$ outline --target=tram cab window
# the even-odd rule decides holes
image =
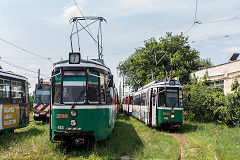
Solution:
[[[63,95],[63,103],[84,103],[86,98],[86,78],[81,76],[85,74],[85,72],[81,71],[66,71],[65,73],[64,71],[63,86],[63,92],[62,97]]]
[[[165,89],[163,88],[159,88],[159,89],[158,93],[159,91],[158,96],[159,94],[158,99],[158,106],[161,107],[159,106],[164,106],[165,104]]]
[[[34,103],[39,104],[49,104],[50,102],[50,85],[43,85],[41,89],[36,89],[35,94]]]
[[[177,91],[179,90],[175,89],[169,89],[171,88],[167,89],[166,96],[166,106],[171,107],[178,107],[178,92]]]
[[[99,103],[99,80],[98,73],[96,72],[90,72],[88,75],[88,99],[89,103]]]
[[[22,103],[23,88],[22,83],[18,81],[11,81],[11,88],[13,103]]]

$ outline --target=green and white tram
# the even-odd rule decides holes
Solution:
[[[29,122],[29,110],[28,91],[28,82],[26,77],[19,75],[9,71],[5,71],[1,69],[0,70],[0,133],[13,132],[15,129],[27,126]]]
[[[183,120],[183,106],[182,87],[179,83],[178,81],[172,79],[167,82],[164,82],[154,81],[141,88],[136,92],[133,95],[133,105],[132,116],[144,122],[148,125],[155,127],[169,127],[173,128],[177,127],[182,126]]]
[[[52,90],[51,88],[52,96],[52,102],[50,114],[50,136],[52,141],[64,141],[73,140],[77,144],[85,143],[83,142],[89,138],[93,138],[97,141],[105,139],[111,135],[116,119],[116,97],[115,90],[113,86],[113,77],[109,68],[104,65],[103,60],[84,60],[80,59],[80,64],[70,64],[68,60],[59,62],[55,64],[52,73]]]

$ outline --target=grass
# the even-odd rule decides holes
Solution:
[[[203,123],[185,122],[180,132],[175,133],[180,139],[175,139],[166,132],[160,131],[156,129],[148,127],[143,123],[131,117],[120,114],[115,126],[113,133],[109,139],[95,143],[92,147],[83,146],[79,148],[74,147],[71,145],[63,143],[51,143],[49,139],[49,124],[45,124],[31,120],[30,124],[24,128],[16,130],[12,133],[0,135],[0,159],[120,159],[121,157],[139,159],[178,159],[180,156],[180,147],[179,143],[182,143],[184,147],[184,159],[217,159],[240,159],[240,128],[231,128],[221,125],[217,125],[213,123]]]
[[[180,148],[176,140],[162,132],[148,127],[140,121],[124,115],[120,115],[117,121],[112,135],[109,139],[95,143],[93,147],[90,149],[85,146],[78,148],[72,147],[71,145],[63,143],[51,143],[49,139],[49,125],[34,121],[30,122],[29,126],[21,129],[15,130],[15,133],[0,135],[0,158],[3,159],[120,159],[120,157],[127,156],[128,158],[141,159],[178,159],[180,152]]]
[[[185,122],[185,123],[182,129],[183,131],[183,136],[187,137],[187,139],[185,145],[185,158],[188,159],[217,159],[215,158],[222,159],[240,159],[240,128],[232,128],[222,125],[217,125],[213,123],[203,123]]]

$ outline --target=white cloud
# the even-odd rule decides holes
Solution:
[[[231,54],[235,53],[239,53],[240,51],[240,47],[234,46],[230,47],[228,47],[224,48],[224,53],[228,53],[226,54],[233,53]]]
[[[64,7],[63,10],[63,15],[62,16],[65,22],[68,22],[70,19],[71,18],[75,16],[78,16],[79,14],[79,12],[77,6],[73,6],[69,7]]]
[[[204,45],[203,48],[206,49],[212,49],[216,47],[215,45]]]
[[[27,67],[29,70],[36,70],[36,72],[38,68],[39,70],[40,66],[39,64],[32,64]]]
[[[79,6],[79,8],[81,11],[82,13],[84,10],[83,5],[86,3],[85,0],[76,0],[74,1],[78,4],[78,7],[76,6],[75,4],[69,7],[64,7],[63,10],[63,14],[62,16],[65,22],[67,22],[73,17],[81,15],[78,9]]]

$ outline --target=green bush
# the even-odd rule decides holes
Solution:
[[[190,84],[184,85],[183,89],[184,111],[184,115],[185,119],[193,121],[204,122],[217,122],[225,124],[232,126],[236,123],[236,121],[240,119],[240,87],[239,87],[232,93],[225,95],[222,89],[216,87],[208,86],[204,83],[192,83],[194,84]]]

